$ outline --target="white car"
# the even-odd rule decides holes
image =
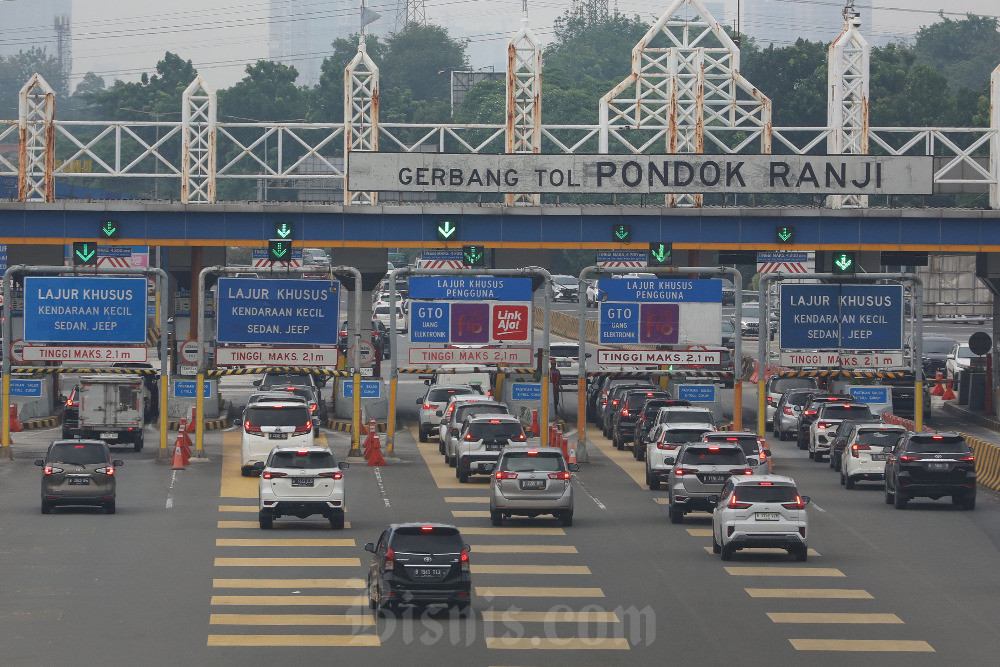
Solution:
[[[854,427],[848,438],[841,460],[841,469],[840,482],[848,489],[853,489],[857,481],[866,481],[871,480],[884,481],[885,463],[889,455],[883,448],[894,447],[907,432],[906,427],[884,424],[865,424]]]
[[[456,444],[456,476],[460,483],[467,483],[470,474],[488,474],[492,473],[502,451],[508,444],[525,445],[526,436],[519,420],[510,414],[486,413],[465,420],[465,426]],[[495,465],[487,467],[487,463]]]
[[[652,434],[646,448],[645,462],[647,487],[651,490],[659,490],[661,483],[666,481],[676,461],[677,454],[684,444],[700,442],[706,432],[716,431],[715,425],[702,422],[685,423],[680,423],[660,424]]]
[[[558,342],[550,344],[549,350],[550,359],[554,360],[560,375],[562,385],[575,385],[579,375],[579,347],[578,343],[564,343]]]
[[[735,551],[747,548],[783,548],[798,561],[807,561],[808,520],[805,507],[810,501],[809,496],[800,496],[794,480],[788,477],[775,475],[754,476],[732,476],[724,485],[721,495],[710,499],[715,501],[712,520],[713,528],[713,552],[721,554],[722,560],[731,560]]]
[[[869,420],[875,418],[867,404],[855,402],[839,401],[820,404],[816,418],[809,426],[808,458],[820,463],[825,455],[829,455],[838,425],[845,420]]]
[[[430,385],[424,397],[417,400],[417,404],[420,405],[418,423],[418,438],[420,442],[427,442],[430,438],[430,434],[438,429],[441,418],[437,415],[437,411],[442,410],[451,396],[483,395],[480,387],[474,387],[463,384],[442,384],[440,385]]]
[[[492,401],[491,397],[483,395],[466,394],[449,397],[448,402],[433,414],[439,419],[438,434],[438,439],[442,449],[447,443],[451,425],[450,422],[452,415],[457,403],[463,401]]]
[[[387,328],[389,327],[391,310],[388,302],[378,302],[373,309],[373,317],[378,320]],[[401,303],[397,301],[395,323],[397,333],[407,333],[407,318]]]
[[[333,455],[326,446],[279,446],[272,450],[266,463],[259,462],[253,467],[260,472],[259,487],[259,525],[261,529],[271,529],[275,519],[285,515],[291,515],[302,518],[318,514],[325,516],[333,529],[343,529],[346,505],[343,471],[349,467],[348,463],[335,461]]]
[[[945,366],[947,379],[956,379],[961,371],[968,369],[971,366],[973,359],[978,358],[972,352],[968,344],[956,344],[948,354]]]
[[[307,405],[299,401],[269,399],[251,403],[247,406],[243,417],[241,447],[241,475],[250,477],[256,463],[264,462],[272,449],[278,446],[305,448],[313,446],[315,422]]]

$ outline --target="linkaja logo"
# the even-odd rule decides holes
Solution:
[[[493,309],[493,326],[492,336],[495,341],[528,341],[528,306],[506,306],[496,305]]]

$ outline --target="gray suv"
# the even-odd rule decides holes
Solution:
[[[711,443],[686,444],[681,450],[668,478],[669,502],[669,515],[672,523],[678,524],[683,522],[685,514],[692,511],[712,512],[714,504],[709,498],[719,496],[726,482],[734,475],[752,475],[758,462],[755,458],[748,459],[742,448],[737,444]]]
[[[572,526],[574,505],[572,490],[571,473],[579,470],[578,463],[567,464],[560,450],[553,448],[531,448],[523,446],[509,446],[502,451],[497,464],[485,464],[485,472],[492,473],[490,499],[490,515],[493,526],[502,526],[503,519],[516,515],[534,517],[544,514],[551,514],[560,520],[563,526]]]

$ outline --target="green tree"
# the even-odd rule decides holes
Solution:
[[[760,51],[752,41],[746,40],[741,51],[741,73],[757,88],[772,100],[773,121],[776,126],[822,126],[826,125],[827,103],[827,44],[800,39],[793,44],[785,47],[776,47],[772,44]]]
[[[941,20],[929,26],[923,26],[917,32],[914,47],[919,62],[932,68],[947,79],[952,90],[971,89],[979,91],[988,83],[991,72],[1000,62],[1000,21],[995,17],[987,17],[968,14],[965,19],[957,20],[946,18],[942,12],[940,16]]]
[[[6,57],[0,57],[0,112],[4,118],[18,118],[18,99],[20,91],[34,73],[40,74],[59,96],[67,94],[67,82],[57,58],[48,54],[44,48],[34,48]]]
[[[918,62],[916,51],[905,44],[891,43],[885,47],[872,49],[871,62],[871,78],[869,98],[871,126],[955,126],[956,104],[945,77],[928,66]]]
[[[309,114],[310,120],[317,122],[339,122],[343,120],[345,69],[358,52],[358,35],[352,35],[349,39],[339,38],[332,43],[334,54],[326,58],[321,65],[321,73],[319,81],[313,92],[312,104]],[[385,59],[386,44],[376,36],[366,36],[366,51],[375,63],[382,63]]]
[[[156,68],[157,74],[150,76],[144,72],[138,82],[126,82],[116,79],[111,88],[93,95],[94,106],[107,118],[119,120],[149,120],[149,114],[179,114],[181,110],[183,92],[197,76],[197,71],[190,60],[184,61],[177,55],[166,51],[164,58],[157,63]]]
[[[383,89],[410,89],[414,101],[423,101],[433,106],[437,103],[450,103],[451,71],[468,69],[467,40],[457,40],[451,37],[446,28],[432,24],[410,23],[398,32],[390,34],[386,41],[386,49],[383,62],[379,63]]]

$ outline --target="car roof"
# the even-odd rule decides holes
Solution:
[[[510,444],[504,448],[503,453],[504,455],[512,453],[525,453],[531,451],[535,451],[541,454],[550,455],[557,455],[562,456],[562,452],[559,448],[551,447],[541,447],[537,445],[522,444]]]
[[[56,439],[49,445],[64,444],[77,444],[101,446],[107,446],[107,443],[102,440],[92,439],[70,439]]]
[[[293,445],[281,445],[275,446],[272,450],[272,452],[279,451],[298,451],[319,452],[332,453],[327,446],[319,445],[312,445],[299,446]]]
[[[388,524],[388,529],[392,531],[402,528],[418,528],[427,526],[437,528],[449,528],[459,530],[455,525],[435,522],[408,522],[404,523]]]
[[[744,476],[735,476],[730,478],[735,485],[758,485],[762,482],[771,482],[775,484],[796,486],[796,481],[792,478],[787,476],[770,474],[762,474],[764,475]]]
[[[300,400],[274,399],[265,399],[263,400],[259,400],[249,404],[247,407],[271,407],[275,408],[288,407],[306,407],[305,402]]]
[[[254,402],[270,400],[282,401],[305,402],[305,397],[294,392],[266,390],[266,391],[252,393],[247,402]]]
[[[674,406],[663,406],[659,410],[668,412],[673,411],[687,411],[696,410],[706,412],[711,414],[711,410],[708,408],[697,406],[683,406],[678,405]]]
[[[757,438],[758,436],[756,433],[748,431],[742,431],[738,432],[730,431],[715,431],[713,432],[707,432],[705,437],[750,437]]]
[[[487,413],[483,414],[476,414],[466,418],[471,422],[476,421],[504,420],[503,421],[520,423],[516,416],[506,413]]]

